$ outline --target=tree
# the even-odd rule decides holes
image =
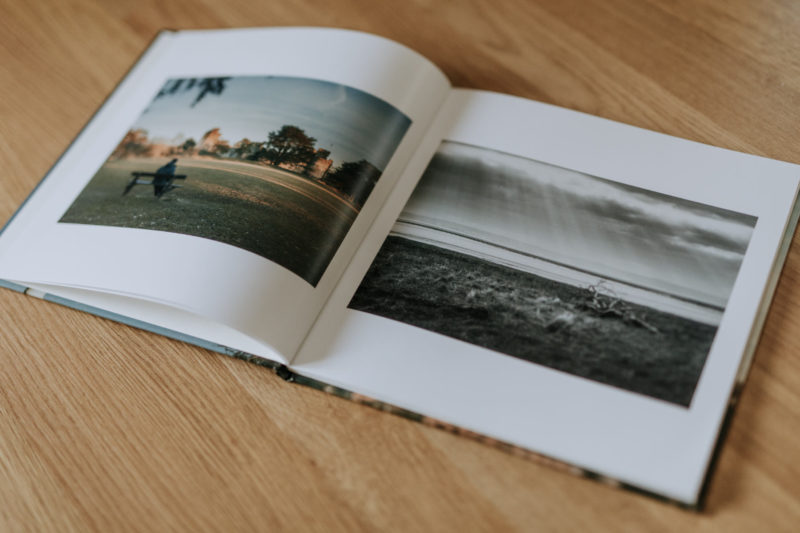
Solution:
[[[188,138],[181,146],[181,151],[185,154],[189,154],[190,156],[193,152],[193,151],[197,144],[195,140],[192,138]]]
[[[222,142],[220,128],[216,127],[205,132],[201,138],[200,149],[200,153],[207,152],[213,153],[217,145]]]
[[[265,147],[264,143],[260,143],[250,156],[247,157],[247,159],[254,161],[264,162],[269,160],[269,153]]]
[[[322,181],[335,188],[352,199],[355,204],[359,206],[363,205],[377,182],[381,175],[381,171],[373,165],[364,159],[356,162],[344,162],[332,172],[325,176]]]
[[[226,82],[232,78],[228,77],[209,77],[207,78],[185,78],[169,80],[156,95],[155,99],[173,95],[179,92],[185,92],[195,90],[199,91],[197,96],[190,106],[193,107],[202,100],[209,94],[217,95],[221,95],[226,87]]]
[[[143,156],[150,150],[151,144],[148,138],[148,132],[143,129],[133,129],[128,131],[112,153],[110,157],[118,158],[136,156]]]
[[[314,155],[314,145],[316,139],[307,135],[301,128],[291,125],[283,125],[280,130],[268,133],[268,140],[263,151],[263,159],[268,159],[272,165],[277,166],[284,163],[305,165]]]
[[[319,148],[307,159],[305,171],[307,175],[313,169],[315,164],[321,159],[327,159],[330,154],[331,156],[331,151],[323,148]]]
[[[314,165],[320,160],[326,159],[330,155],[330,151],[325,149],[320,148],[315,150],[314,150],[305,163],[304,172],[306,175],[310,174],[313,169]]]
[[[223,155],[227,154],[230,150],[230,146],[227,140],[221,140],[213,147],[213,152],[218,155]]]
[[[244,138],[234,144],[234,151],[237,157],[244,159],[248,159],[260,149],[263,143],[255,142],[251,141],[247,138]]]

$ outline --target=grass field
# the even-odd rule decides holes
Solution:
[[[594,293],[587,288],[576,287],[440,248],[397,237],[389,237],[350,303],[351,308],[393,319],[565,372],[688,407],[716,331],[715,327]]]
[[[168,159],[129,159],[106,162],[62,217],[60,222],[147,229],[191,235],[226,243],[262,256],[290,270],[315,286],[335,253],[357,214],[356,209],[334,191],[305,178],[265,166],[233,161],[205,159],[179,159],[177,173],[189,175],[185,181],[175,180],[184,187],[166,193],[161,199],[156,199],[151,185],[137,185],[125,197],[121,194],[133,171],[153,172]]]

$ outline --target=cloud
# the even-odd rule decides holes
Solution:
[[[508,248],[618,279],[688,295],[705,292],[716,305],[726,300],[755,225],[755,217],[619,183],[544,163],[483,148],[445,141],[431,162],[406,208],[407,216],[427,219],[447,232],[449,228]]]
[[[607,230],[662,242],[665,246],[702,247],[705,254],[710,250],[717,250],[722,254],[744,254],[756,221],[755,217],[619,183],[524,158],[489,150],[476,151],[473,147],[454,144],[436,156],[434,170],[439,171],[448,169],[470,177],[470,187],[483,190],[482,195],[488,199],[494,196],[524,195],[528,197],[535,195],[555,201],[563,208],[580,211],[587,223],[607,226]],[[499,189],[493,193],[487,189]]]

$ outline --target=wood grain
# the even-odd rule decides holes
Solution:
[[[800,249],[793,244],[747,384],[711,484],[705,513],[690,513],[647,498],[567,475],[455,436],[285,382],[259,367],[8,291],[0,292],[0,529],[7,531],[298,530],[507,530],[790,531],[800,520]],[[439,2],[420,0],[391,3],[362,0],[271,2],[192,0],[0,0],[0,220],[7,220],[160,28],[296,25],[339,26],[380,34],[405,44],[434,60],[457,85],[515,94],[714,145],[800,163],[800,4],[791,0],[687,0],[507,1]]]

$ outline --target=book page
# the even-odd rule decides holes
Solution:
[[[420,151],[431,159],[411,163],[427,167],[412,195],[410,188],[392,199],[323,312],[292,368],[302,374],[573,464],[611,478],[688,503],[696,502],[740,363],[744,356],[795,203],[800,175],[796,166],[689,142],[559,108],[507,96],[455,89]]]
[[[119,295],[116,312],[131,311],[132,299],[141,299],[232,328],[279,353],[291,355],[302,340],[448,92],[450,84],[432,64],[414,52],[386,39],[344,30],[279,28],[273,29],[194,31],[163,34],[89,124],[0,239],[0,277],[22,284],[75,289],[85,304],[91,290],[105,293],[98,299],[111,306],[109,295]],[[235,337],[208,339],[223,344]]]

